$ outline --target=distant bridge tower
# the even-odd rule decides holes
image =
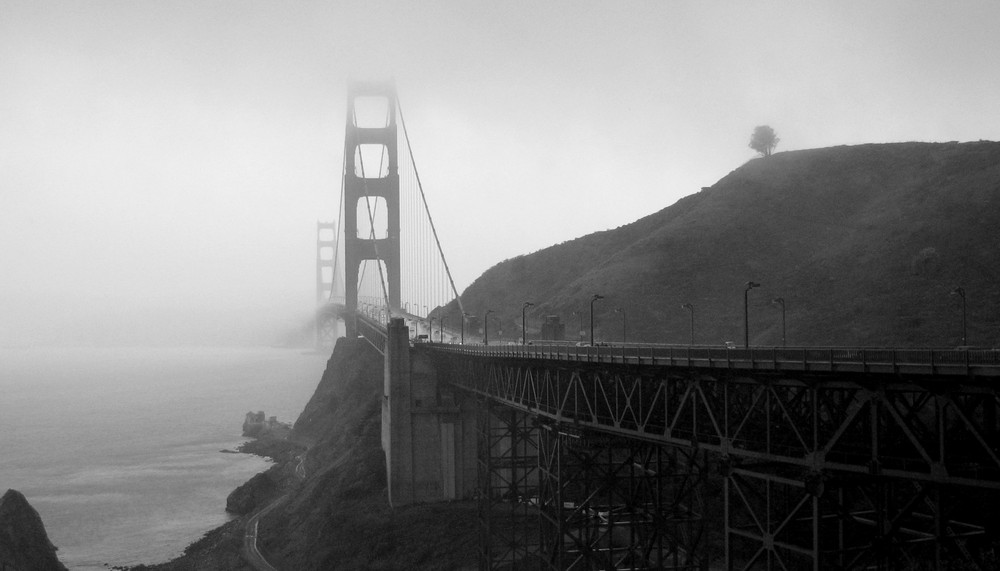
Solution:
[[[329,302],[336,296],[334,280],[336,272],[337,227],[336,223],[317,222],[317,260],[316,283],[317,306],[321,306]]]
[[[358,83],[351,86],[348,97],[345,146],[344,197],[345,285],[345,309],[344,314],[347,337],[352,338],[357,335],[357,317],[360,264],[368,260],[384,264],[380,269],[373,269],[366,279],[378,279],[385,290],[390,311],[398,310],[401,304],[400,255],[400,210],[396,112],[397,106],[394,86],[387,83]],[[382,125],[369,125],[365,120],[359,126],[358,100],[384,100],[385,115]],[[375,223],[383,216],[375,211],[379,198],[384,199],[384,210],[387,223],[384,236],[376,235]],[[358,215],[369,218],[364,226],[371,229],[367,235],[359,235]]]
[[[342,277],[337,270],[338,260],[338,249],[337,223],[317,222],[316,293],[317,297],[316,330],[316,348],[332,348],[337,338],[337,322],[339,315],[335,304],[343,304],[342,294],[337,289],[337,277]]]

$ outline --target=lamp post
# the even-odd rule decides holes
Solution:
[[[967,324],[966,301],[966,294],[963,287],[957,287],[950,291],[951,295],[960,295],[962,302],[962,346],[967,346]]]
[[[534,305],[532,302],[524,302],[522,306],[522,345],[526,345],[526,320],[525,313],[527,308]]]
[[[748,292],[755,287],[760,287],[760,284],[752,281],[747,281],[744,294],[745,340],[745,347],[749,349],[749,340],[748,317]]]
[[[598,294],[594,294],[590,302],[590,345],[593,346],[594,344],[594,304],[597,300],[604,299],[604,296]]]
[[[694,306],[690,303],[684,303],[681,307],[690,311],[690,345],[694,346]]]
[[[786,347],[786,331],[785,308],[785,301],[781,296],[772,300],[772,304],[780,305],[782,316],[782,347]]]
[[[622,340],[623,346],[627,343],[626,330],[626,312],[624,308],[619,307],[615,309],[615,313],[621,313],[622,317]]]
[[[488,318],[491,313],[493,313],[493,309],[488,309],[484,315],[483,327],[484,333],[484,345],[488,345]]]

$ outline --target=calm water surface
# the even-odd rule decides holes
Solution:
[[[224,510],[226,497],[233,488],[268,466],[264,460],[250,455],[219,453],[242,442],[241,427],[245,412],[259,409],[284,421],[293,422],[317,386],[328,356],[283,349],[70,349],[0,349],[0,495],[8,488],[19,489],[39,512],[62,561],[71,569],[106,569],[105,565],[128,565],[161,562],[180,554],[185,546],[229,519]]]

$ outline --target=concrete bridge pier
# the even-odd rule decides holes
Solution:
[[[409,342],[409,331],[402,318],[393,318],[389,323],[385,357],[384,387],[382,406],[382,445],[386,458],[387,480],[390,505],[395,507],[420,502],[445,501],[469,496],[476,486],[476,414],[473,403],[459,403],[449,387],[439,381],[437,371],[428,356],[412,351]]]

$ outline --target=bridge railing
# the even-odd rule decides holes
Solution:
[[[953,375],[1000,375],[1000,351],[993,349],[968,349],[837,347],[767,347],[733,348],[721,346],[704,346],[637,344],[599,344],[594,346],[542,341],[526,345],[471,345],[431,344],[436,348],[492,357],[561,360],[595,363],[610,363],[766,370],[827,371]]]
[[[364,338],[377,350],[384,355],[388,336],[386,327],[378,318],[359,312],[357,316],[357,327],[358,335]]]

